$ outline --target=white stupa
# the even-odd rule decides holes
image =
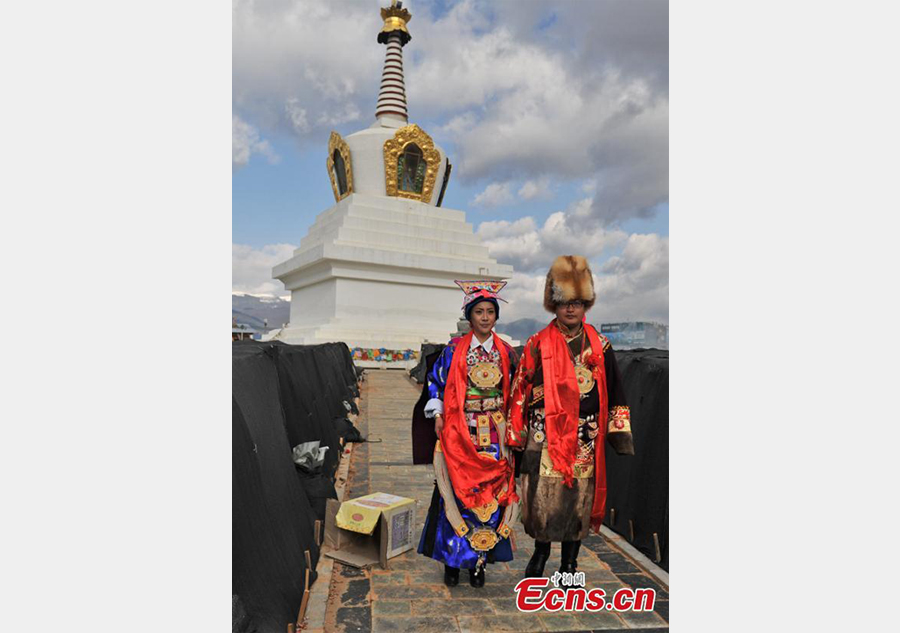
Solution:
[[[418,349],[423,341],[446,342],[461,315],[462,294],[454,283],[454,279],[509,279],[513,267],[496,263],[476,236],[464,212],[440,207],[452,168],[445,154],[424,130],[408,122],[401,48],[411,40],[406,24],[412,16],[395,0],[391,7],[380,10],[385,24],[377,39],[387,47],[374,125],[344,138],[334,131],[329,140],[327,166],[337,204],[321,213],[290,259],[274,267],[273,277],[282,281],[291,294],[290,322],[277,338],[300,345],[342,340],[352,348]]]

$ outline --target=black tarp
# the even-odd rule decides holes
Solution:
[[[342,401],[351,399],[356,378],[349,351],[342,343],[306,347],[241,341],[232,345],[233,449],[233,512],[232,535],[233,559],[233,630],[240,633],[285,631],[288,623],[296,620],[303,594],[306,565],[305,550],[309,550],[312,565],[310,581],[314,581],[319,552],[315,539],[316,506],[334,494],[333,476],[341,451],[333,418],[347,413]],[[299,471],[292,462],[291,447],[314,439],[329,447],[321,474],[310,476]]]
[[[660,555],[659,565],[668,570],[668,371],[668,351],[652,349],[616,351],[616,359],[624,384],[626,399],[630,407],[635,449],[635,456],[618,456],[610,446],[606,448],[608,491],[605,524],[626,538],[651,560],[657,562],[657,552],[653,534],[658,536]],[[616,510],[614,522],[611,509]]]
[[[423,386],[422,391],[413,411],[412,430],[413,464],[433,464],[434,447],[437,437],[434,431],[434,420],[425,417],[424,410],[429,398],[427,386],[424,382],[425,375],[430,372],[445,345],[437,345],[427,344],[422,346],[422,352],[420,356],[420,363],[422,380],[418,380]]]
[[[425,376],[433,364],[433,360],[428,365],[428,357],[441,351],[446,346],[442,344],[424,343],[421,347],[419,357],[419,361],[417,365],[409,371],[410,376],[419,384],[425,383]]]

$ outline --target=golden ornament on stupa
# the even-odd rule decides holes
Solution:
[[[378,43],[387,43],[387,39],[390,33],[398,32],[400,36],[402,46],[410,41],[411,36],[407,29],[407,24],[411,19],[411,15],[407,9],[402,8],[402,2],[396,0],[392,0],[391,7],[381,8],[381,16],[384,21],[384,25],[378,36]]]

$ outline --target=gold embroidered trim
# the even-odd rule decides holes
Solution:
[[[479,507],[471,508],[471,510],[482,523],[486,523],[499,506],[497,500],[495,499]]]
[[[475,529],[468,538],[469,541],[472,548],[477,551],[489,551],[498,543],[499,539],[498,535],[491,529],[486,527]]]
[[[597,335],[601,342],[601,345],[604,352],[611,347],[611,343],[607,337],[597,332]]]
[[[464,408],[466,412],[470,412],[493,411],[502,408],[503,402],[502,397],[486,397],[488,398],[476,399],[466,399]]]
[[[547,447],[543,447],[541,452],[540,477],[563,479],[563,474],[554,469],[552,461]],[[573,466],[573,477],[577,479],[584,479],[593,477],[594,473],[594,463],[575,463]]]
[[[499,367],[493,363],[485,362],[480,362],[471,367],[468,374],[470,380],[477,388],[486,389],[495,387],[501,382],[501,372]]]
[[[630,408],[627,406],[615,406],[609,410],[609,418],[608,431],[609,433],[620,432],[631,432],[630,413]]]
[[[476,417],[478,445],[483,447],[491,445],[490,436],[490,419],[488,414],[481,414]]]
[[[595,382],[592,372],[589,368],[583,365],[579,365],[575,367],[575,375],[580,394],[587,394],[592,390]]]

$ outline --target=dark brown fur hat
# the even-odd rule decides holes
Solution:
[[[547,311],[554,312],[558,304],[578,299],[585,302],[585,309],[591,308],[595,301],[595,294],[592,273],[585,257],[574,255],[564,255],[556,258],[547,275],[544,294],[544,306]]]

